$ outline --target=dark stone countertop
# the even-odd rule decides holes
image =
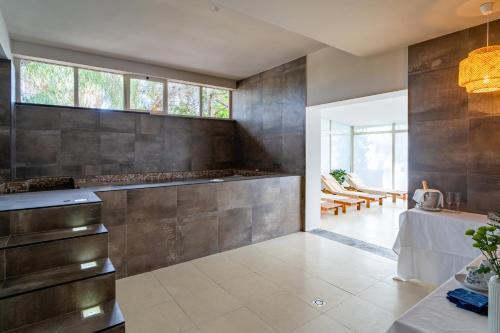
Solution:
[[[174,181],[159,183],[149,183],[114,185],[111,184],[90,186],[78,189],[47,191],[10,194],[0,195],[0,212],[8,211],[71,205],[102,202],[95,192],[101,192],[138,189],[175,186],[215,183],[219,183],[231,181],[239,181],[256,179],[297,176],[299,175],[277,174],[272,175],[250,176],[234,176],[212,179],[193,179]]]

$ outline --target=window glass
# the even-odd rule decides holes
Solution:
[[[395,130],[408,130],[408,125],[406,124],[395,124]]]
[[[191,116],[200,116],[200,87],[198,86],[183,84],[179,83],[169,82],[168,85],[168,112],[171,114]]]
[[[203,87],[202,90],[202,116],[205,117],[222,118],[227,119],[230,115],[230,91],[228,90]]]
[[[85,69],[78,69],[78,76],[79,106],[91,108],[110,109],[117,109],[119,110],[124,108],[124,84],[123,75]]]
[[[163,105],[164,95],[163,97],[164,87],[164,83],[156,81],[132,78],[130,80],[130,108],[133,110],[142,110],[147,111],[160,112],[164,110]]]
[[[55,105],[70,106],[74,106],[74,72],[72,67],[58,65],[26,60],[20,60],[20,101],[24,103],[31,103]]]
[[[395,189],[402,190],[407,190],[408,186],[408,132],[402,133],[396,133],[395,136]]]
[[[371,187],[392,188],[392,133],[384,134],[367,134],[354,136],[354,171],[363,181],[363,183]]]
[[[341,169],[345,170],[349,172],[351,168],[351,126],[335,122],[332,121],[331,130],[331,169]]]

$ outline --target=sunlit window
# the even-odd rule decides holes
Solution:
[[[228,90],[212,88],[204,87],[202,89],[202,117],[221,118],[230,118],[230,93]]]
[[[170,114],[192,116],[200,116],[200,87],[198,86],[183,84],[179,83],[169,82],[168,85],[168,111]]]
[[[130,108],[133,110],[141,110],[148,111],[159,112],[163,111],[163,103],[164,83],[158,81],[138,79],[132,78],[130,81]]]
[[[99,71],[84,69],[78,69],[78,80],[79,102],[79,106],[91,108],[112,109],[120,110],[124,108],[124,80],[123,75]]]
[[[20,101],[24,103],[30,103],[69,106],[74,106],[74,68],[72,67],[58,65],[26,60],[20,60]]]

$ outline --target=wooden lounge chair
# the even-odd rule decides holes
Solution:
[[[329,193],[352,198],[363,199],[366,203],[366,207],[370,208],[372,201],[378,201],[379,205],[383,205],[383,199],[387,197],[384,195],[379,195],[362,192],[350,191],[346,190],[343,186],[339,184],[335,178],[328,174],[329,175],[322,175],[321,180],[325,188]]]
[[[337,203],[331,202],[327,200],[322,200],[321,203],[321,210],[322,212],[326,212],[333,211],[334,213],[334,215],[338,215],[339,208],[342,208],[342,212],[345,213],[344,208],[343,210],[343,205]]]
[[[379,195],[392,196],[392,202],[396,202],[396,198],[400,197],[401,199],[406,200],[407,196],[407,192],[403,191],[388,189],[375,188],[371,187],[365,185],[360,177],[354,173],[347,173],[347,181],[350,186],[356,190],[362,192]]]
[[[346,197],[338,195],[329,194],[322,192],[321,196],[321,200],[331,202],[336,204],[340,204],[342,207],[342,212],[346,214],[347,208],[347,207],[352,206],[356,206],[356,209],[359,210],[361,209],[361,204],[365,202],[365,200],[348,197]]]

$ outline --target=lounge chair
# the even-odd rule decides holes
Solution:
[[[326,190],[332,194],[354,198],[362,199],[366,201],[366,207],[370,209],[371,201],[378,201],[379,205],[383,205],[383,200],[387,196],[383,195],[372,194],[363,192],[350,191],[346,190],[343,186],[339,184],[335,178],[328,174],[329,175],[322,175],[321,180]]]
[[[392,201],[396,203],[396,198],[399,197],[406,201],[407,196],[407,192],[405,191],[394,190],[378,188],[370,187],[365,185],[360,177],[354,173],[347,173],[347,181],[349,185],[358,191],[373,194],[379,195],[392,196]]]
[[[338,195],[330,194],[329,194],[322,192],[321,195],[321,200],[324,201],[331,202],[336,204],[340,204],[342,207],[342,212],[346,214],[347,207],[350,206],[356,206],[356,209],[359,210],[361,209],[361,204],[365,202],[365,200],[357,198],[347,197]]]
[[[343,213],[345,213],[344,209],[342,204],[335,203],[327,200],[322,200],[321,203],[321,210],[322,214],[324,212],[328,213],[328,211],[333,211],[334,213],[334,215],[338,215],[338,209],[341,208]]]

